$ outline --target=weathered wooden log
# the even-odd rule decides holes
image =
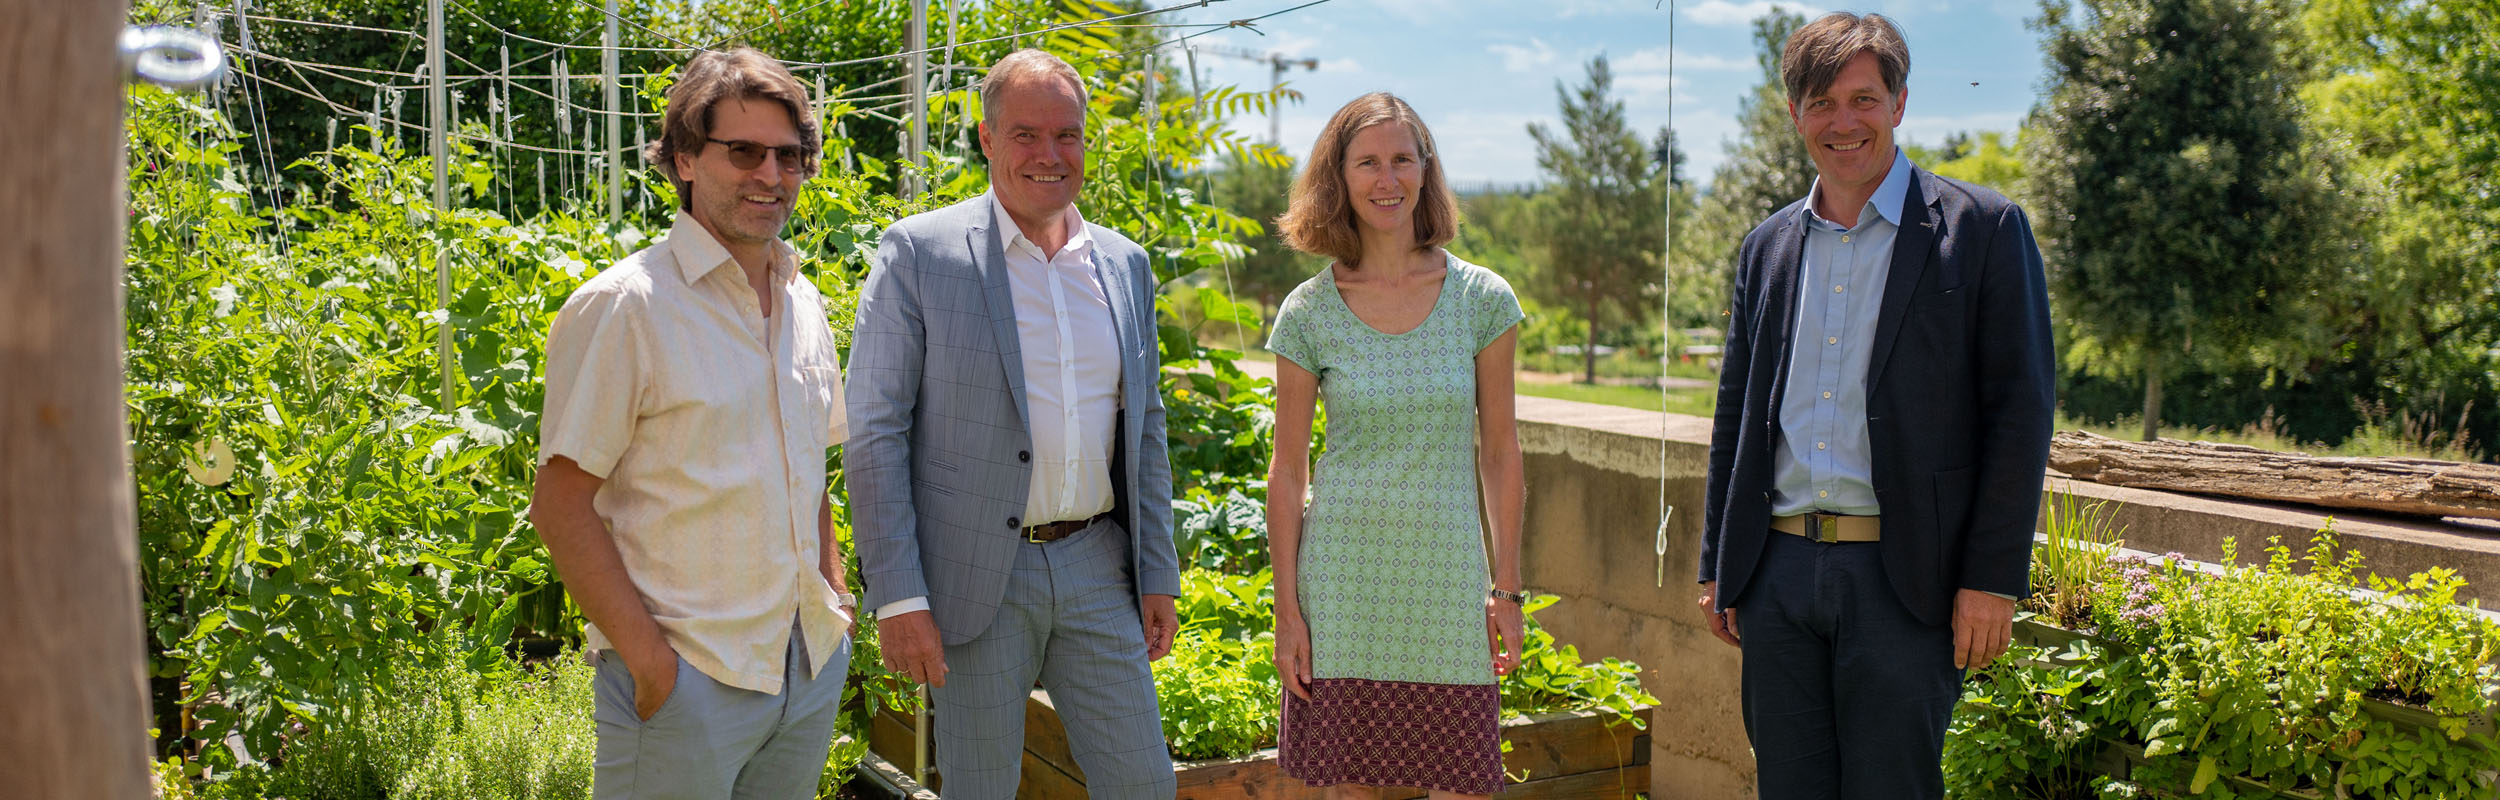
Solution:
[[[2071,476],[2100,484],[2199,493],[2411,515],[2500,519],[2500,466],[2410,458],[2319,457],[2237,445],[2162,439],[2151,442],[2122,441],[2079,431],[2061,431],[2053,437],[2050,466]]]

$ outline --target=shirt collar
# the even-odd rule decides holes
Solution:
[[[1034,252],[1040,252],[1040,246],[1026,237],[994,190],[988,193],[993,217],[993,223],[1003,250],[1014,251],[1020,241]],[[1072,203],[1065,213],[1069,237],[1061,253],[1083,253],[1089,251],[1094,242],[1088,225]],[[1040,259],[1046,262],[1053,260],[1053,254],[1043,253]]]
[[[1912,166],[1904,151],[1896,147],[1895,158],[1885,178],[1867,201],[1867,207],[1873,209],[1879,217],[1898,227],[1901,222]],[[1820,192],[1820,178],[1818,175],[1810,191],[1806,208],[1807,213],[1812,214]],[[1866,221],[1861,217],[1861,225]]]
[[[677,212],[666,240],[684,279],[689,284],[696,283],[716,269],[736,263],[733,257],[689,212],[682,210]],[[796,264],[795,250],[785,242],[775,241],[773,277],[776,282],[787,282]]]

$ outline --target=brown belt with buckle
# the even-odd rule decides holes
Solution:
[[[1108,517],[1110,513],[1106,512],[1086,519],[1078,520],[1066,520],[1025,527],[1021,529],[1021,541],[1033,543],[1048,543],[1066,538],[1091,526],[1094,522]]]
[[[1876,516],[1861,516],[1815,513],[1773,517],[1771,526],[1773,530],[1799,536],[1823,543],[1880,541],[1880,518]]]

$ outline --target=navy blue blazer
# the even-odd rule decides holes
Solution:
[[[1874,490],[1881,509],[1881,556],[1894,591],[1914,616],[1932,625],[1949,623],[1954,593],[1962,587],[2019,596],[2027,592],[2030,556],[2053,422],[2054,362],[2043,262],[2023,210],[1996,191],[1913,168],[1868,364],[1866,412]],[[1789,360],[1805,231],[1804,199],[1775,213],[1747,236],[1739,253],[1712,440],[1699,578],[1717,582],[1720,609],[1741,606],[1767,539],[1769,526],[1781,403]]]

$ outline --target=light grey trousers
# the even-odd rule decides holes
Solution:
[[[595,800],[812,800],[827,760],[849,662],[850,640],[846,634],[821,675],[809,676],[809,656],[795,625],[785,661],[787,671],[782,693],[776,695],[725,686],[679,659],[675,688],[649,721],[639,719],[634,707],[634,681],[622,658],[612,650],[597,651],[594,695],[597,732],[593,796]]]
[[[1125,530],[1105,519],[1068,538],[1046,544],[1022,543],[992,626],[970,641],[945,647],[946,686],[932,688],[938,768],[947,800],[1006,800],[1015,796],[1021,773],[1026,699],[1037,682],[1050,694],[1091,797],[1171,800],[1177,785],[1161,727],[1153,677],[1149,667]]]

